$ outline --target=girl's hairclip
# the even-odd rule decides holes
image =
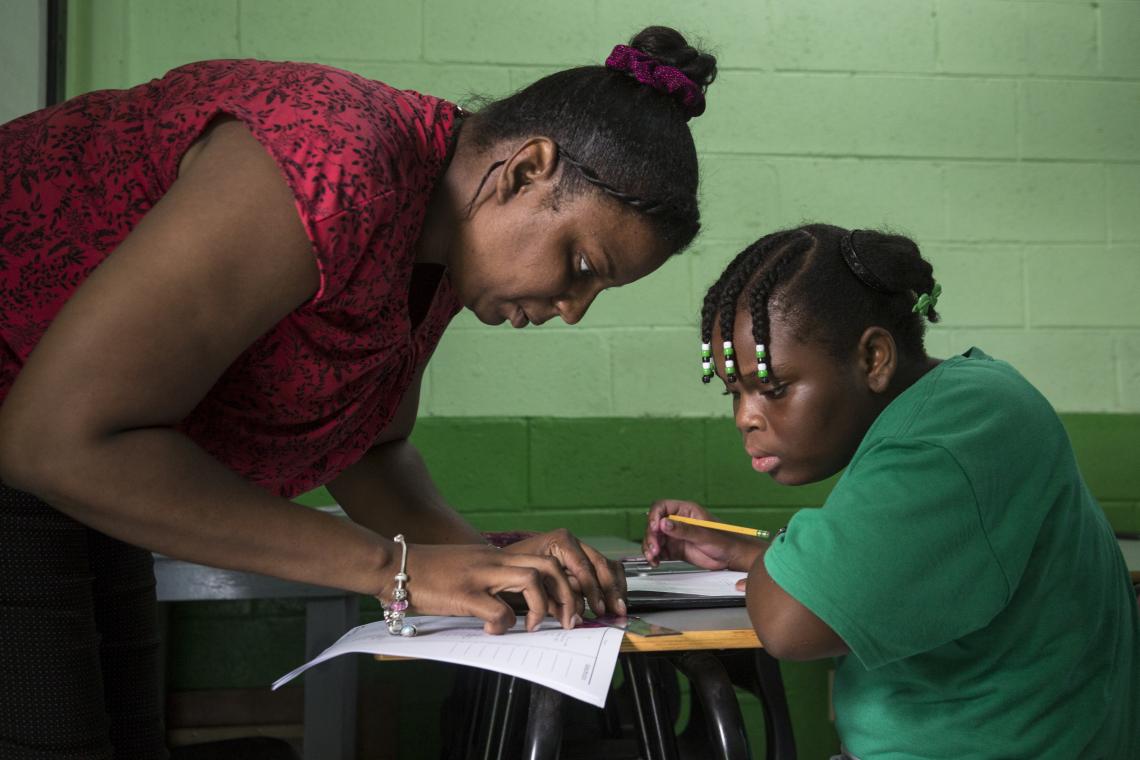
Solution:
[[[929,310],[936,307],[938,299],[942,291],[941,284],[935,283],[930,293],[924,293],[919,295],[912,309],[913,312],[918,314],[926,318]]]

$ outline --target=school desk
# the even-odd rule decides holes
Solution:
[[[358,596],[346,591],[287,581],[258,574],[212,568],[155,554],[156,595],[159,602],[293,598],[305,600],[305,661],[316,656],[359,623]],[[343,657],[325,663],[306,674],[303,704],[303,760],[355,760],[357,667],[353,658]],[[334,507],[321,509],[339,517],[344,512]],[[161,635],[165,645],[167,637],[164,629]]]
[[[626,633],[618,656],[625,683],[622,696],[628,697],[638,755],[647,760],[676,760],[684,743],[695,741],[703,747],[702,757],[717,758],[751,757],[734,683],[758,696],[765,717],[766,757],[791,760],[796,757],[786,697],[777,661],[764,653],[743,607],[673,610],[638,614],[641,619],[682,632],[678,635],[646,637]],[[563,743],[563,723],[569,700],[559,692],[493,671],[460,667],[450,701],[455,705],[455,722],[450,727],[449,760],[525,758],[529,760],[558,757]],[[690,721],[681,737],[675,735],[668,680],[675,679],[678,670],[689,682],[693,699]],[[612,558],[639,553],[639,545],[615,537],[587,537],[582,539]],[[619,694],[611,694],[602,721],[613,725]],[[605,739],[599,739],[593,757],[607,757]]]
[[[627,635],[622,646],[622,666],[637,707],[639,743],[651,750],[645,757],[675,758],[675,742],[655,685],[662,676],[661,661],[697,676],[693,688],[707,690],[710,703],[720,705],[710,716],[722,753],[740,745],[742,730],[735,698],[724,700],[727,668],[745,682],[757,673],[748,689],[759,692],[767,723],[768,757],[795,757],[778,665],[762,651],[742,607],[648,613],[640,617],[683,632],[680,636],[646,638]],[[358,623],[357,596],[337,590],[284,581],[250,573],[214,569],[156,555],[155,570],[159,602],[230,599],[301,598],[306,602],[305,660],[314,657]],[[355,752],[355,722],[356,668],[352,658],[335,658],[306,674],[304,704],[304,760],[350,760]],[[491,673],[484,676],[487,705],[511,708],[494,710],[484,705],[486,719],[478,746],[499,752],[478,755],[484,757],[503,757],[509,752],[503,740],[515,729],[529,684]],[[527,758],[551,757],[561,739],[560,724],[548,720],[562,712],[562,695],[538,686],[530,691],[531,725],[557,725],[559,730],[534,731],[526,736]],[[1134,583],[1140,583],[1140,538],[1123,536],[1118,540]],[[638,546],[622,539],[603,537],[585,539],[612,557],[636,552]],[[335,508],[327,508],[331,514],[344,514]],[[705,671],[714,675],[702,680]]]

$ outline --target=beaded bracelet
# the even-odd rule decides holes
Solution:
[[[417,635],[416,627],[410,623],[405,623],[405,613],[409,606],[408,597],[408,592],[405,586],[408,580],[406,569],[408,548],[403,534],[394,536],[394,541],[402,546],[402,557],[399,571],[394,578],[396,586],[393,592],[393,601],[386,604],[381,599],[381,606],[383,610],[383,616],[390,634],[411,637]]]

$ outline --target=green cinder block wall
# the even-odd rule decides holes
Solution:
[[[428,371],[416,439],[447,496],[476,524],[486,529],[570,527],[580,533],[637,536],[647,503],[662,496],[697,498],[727,517],[774,525],[823,500],[830,484],[786,490],[755,476],[739,451],[723,397],[696,381],[695,314],[704,289],[739,248],[764,232],[810,220],[898,230],[917,238],[945,289],[939,308],[945,320],[927,336],[931,354],[942,356],[976,345],[1017,365],[1063,414],[1089,482],[1118,530],[1140,530],[1140,190],[1140,4],[1135,0],[590,0],[571,3],[548,0],[329,0],[73,0],[69,5],[68,92],[134,85],[187,61],[221,56],[317,61],[466,103],[472,94],[502,95],[558,67],[600,62],[613,45],[648,23],[671,24],[713,46],[722,66],[705,115],[692,123],[702,162],[704,231],[692,248],[649,279],[603,295],[579,326],[519,330],[486,327],[462,314],[446,335]],[[287,604],[182,606],[176,612],[171,684],[178,689],[262,685],[300,660],[300,615]],[[802,756],[824,756],[835,740],[826,721],[826,668],[798,665],[787,669]],[[400,704],[405,727],[435,718],[428,704]],[[404,675],[362,666],[362,672],[385,681]],[[250,632],[276,631],[272,648]],[[316,491],[302,500],[322,504],[328,495]],[[219,651],[248,653],[219,661]]]

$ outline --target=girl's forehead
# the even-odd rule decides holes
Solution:
[[[753,341],[753,319],[746,308],[737,310],[733,325],[733,336],[721,336],[721,316],[719,312],[713,322],[713,340],[719,346],[725,339],[729,339],[736,343],[742,340],[749,342]],[[772,310],[769,315],[769,323],[768,328],[769,342],[780,342],[785,339],[787,334],[785,321],[778,311]]]

